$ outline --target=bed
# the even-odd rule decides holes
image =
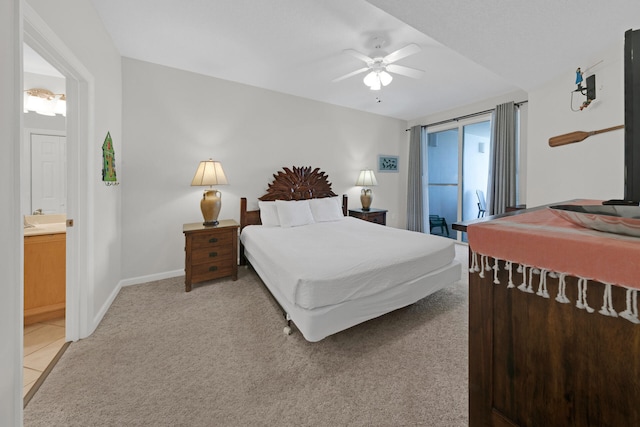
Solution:
[[[266,194],[258,199],[258,210],[248,210],[246,197],[241,199],[241,264],[249,263],[283,311],[288,323],[284,333],[290,333],[292,321],[307,341],[316,342],[338,332],[413,303],[459,280],[461,275],[461,265],[455,259],[454,241],[446,238],[387,227],[347,216],[347,196],[338,197],[333,191],[326,175],[317,168],[305,167],[292,167],[275,174]]]

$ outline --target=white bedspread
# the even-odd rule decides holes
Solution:
[[[257,262],[265,275],[265,283],[276,285],[291,303],[306,309],[312,309],[355,299],[374,294],[404,283],[451,264],[455,255],[454,242],[446,238],[382,226],[351,217],[346,217],[339,221],[325,222],[290,228],[255,226],[247,226],[243,230],[240,237],[247,253]]]

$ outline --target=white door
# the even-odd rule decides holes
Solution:
[[[39,208],[45,214],[59,214],[66,213],[66,137],[57,135],[31,134],[31,211],[35,213]]]

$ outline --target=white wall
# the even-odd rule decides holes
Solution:
[[[21,77],[20,54],[21,49],[19,0],[0,2],[0,122],[0,193],[5,201],[0,204],[0,290],[0,368],[0,419],[3,426],[19,426],[22,422],[22,338],[22,256],[20,209],[20,189],[19,148],[21,129],[21,113],[18,108],[21,91]]]
[[[580,198],[601,199],[622,198],[624,190],[624,132],[621,130],[590,137],[579,143],[553,148],[549,147],[548,138],[575,131],[589,131],[624,124],[624,85],[623,34],[620,42],[603,52],[595,52],[592,58],[586,58],[582,66],[583,70],[600,61],[589,73],[596,73],[597,98],[588,108],[577,112],[571,111],[571,93],[575,88],[575,69],[570,70],[547,84],[528,93],[513,94],[420,119],[411,124],[427,124],[484,110],[509,100],[517,101],[528,98],[528,103],[521,107],[521,150],[520,203],[526,203],[528,207]],[[579,106],[585,96],[575,95],[574,108]]]
[[[121,58],[93,6],[89,0],[64,0],[53,2],[46,0],[26,0],[29,4],[93,77],[90,98],[90,111],[82,113],[90,123],[92,131],[86,143],[90,145],[87,159],[79,159],[87,163],[88,193],[78,202],[84,205],[86,218],[74,218],[77,224],[89,224],[89,246],[86,250],[87,264],[87,280],[82,282],[82,294],[86,296],[87,306],[81,307],[90,321],[81,335],[89,335],[97,325],[118,288],[121,277],[121,186],[107,187],[101,180],[102,143],[108,131],[112,135],[116,156],[116,170],[121,165],[119,156],[122,152],[122,93]],[[69,182],[69,186],[79,183]]]
[[[590,137],[579,143],[552,148],[548,146],[548,138],[576,131],[590,131],[624,124],[624,37],[621,33],[621,41],[610,49],[585,60],[582,70],[603,59],[603,62],[592,69],[596,76],[597,99],[583,111],[573,112],[570,108],[570,92],[575,89],[575,69],[567,70],[566,74],[529,94],[529,113],[527,181],[527,206],[535,206],[578,198],[604,199],[623,198],[624,188],[624,131],[620,130]],[[584,95],[575,99],[585,100]]]
[[[408,144],[407,122],[357,111],[131,59],[123,58],[123,133],[126,139],[122,156],[123,226],[123,278],[133,283],[147,280],[161,273],[184,274],[184,250],[183,223],[202,222],[199,204],[203,188],[189,186],[199,161],[211,158],[221,161],[230,184],[218,187],[222,194],[222,209],[219,217],[239,220],[239,198],[247,196],[250,208],[257,209],[257,198],[263,195],[274,174],[286,166],[317,166],[328,174],[335,193],[349,195],[349,208],[360,207],[359,188],[353,185],[361,168],[376,168],[378,154],[400,155],[400,173],[376,173],[379,185],[374,188],[373,207],[388,209],[388,225],[404,228],[406,220],[406,172]]]
[[[64,132],[66,128],[65,123],[65,118],[59,115],[55,116],[45,116],[38,114],[34,112],[23,113],[23,127],[28,128],[43,130],[62,131]]]
[[[426,125],[459,117],[495,108],[498,105],[510,101],[519,102],[527,100],[527,93],[524,91],[515,91],[493,98],[483,100],[464,106],[455,109],[443,111],[438,113],[426,116],[409,122],[410,126],[419,125]]]

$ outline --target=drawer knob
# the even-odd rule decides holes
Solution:
[[[219,254],[216,252],[210,252],[209,255],[209,257],[215,257]]]
[[[215,271],[219,268],[216,266],[210,266],[209,269],[209,271]]]
[[[218,238],[214,238],[216,237],[209,239],[209,243],[214,243],[218,242]]]

